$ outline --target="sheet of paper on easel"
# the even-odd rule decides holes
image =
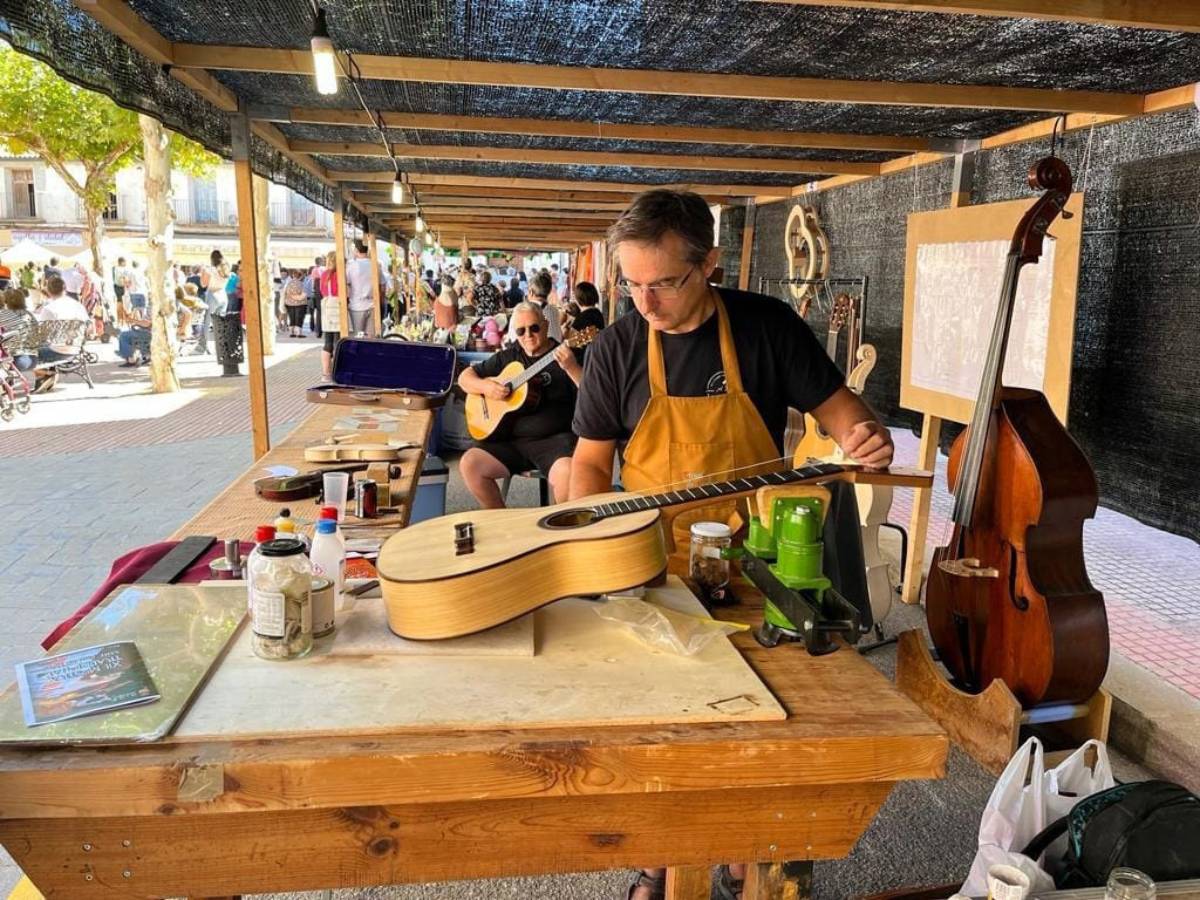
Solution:
[[[1010,242],[998,240],[920,244],[916,254],[915,308],[913,318],[911,384],[974,401],[988,351]],[[1019,281],[1003,378],[1005,385],[1044,390],[1044,384],[1055,257],[1055,241],[1046,241],[1041,262],[1025,267]]]

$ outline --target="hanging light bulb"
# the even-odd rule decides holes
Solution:
[[[391,199],[394,204],[402,204],[404,200],[404,187],[401,174],[398,170],[392,184]]]
[[[334,48],[328,31],[324,9],[318,9],[311,39],[311,43],[316,89],[321,95],[332,95],[338,92],[337,66]]]
[[[415,230],[417,234],[422,234],[425,230],[425,222],[418,210],[415,220]]]

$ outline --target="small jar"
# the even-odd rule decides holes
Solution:
[[[263,659],[284,660],[302,657],[312,649],[313,644],[311,599],[312,567],[301,541],[294,538],[268,540],[260,545],[251,560],[247,578],[251,602],[252,648],[255,654]]]
[[[732,533],[730,527],[724,523],[708,522],[696,522],[690,526],[690,537],[689,570],[691,579],[701,588],[710,594],[718,592],[728,584],[730,575],[729,562],[721,553],[731,547]]]
[[[1106,886],[1105,900],[1155,900],[1157,894],[1156,883],[1147,875],[1139,870],[1129,867],[1116,867],[1110,873]]]

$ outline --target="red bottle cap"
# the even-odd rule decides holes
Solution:
[[[318,519],[331,519],[336,520],[338,517],[338,512],[337,507],[331,506],[323,506],[320,510]]]
[[[255,542],[259,544],[272,540],[276,537],[276,528],[272,525],[261,525],[256,528],[255,537]]]

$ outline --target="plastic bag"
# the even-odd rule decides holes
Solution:
[[[631,597],[617,596],[607,598],[596,605],[595,610],[600,617],[627,627],[645,644],[655,649],[686,656],[693,656],[716,639],[748,627],[737,623],[725,622],[680,612]]]
[[[1105,745],[1097,741],[1088,741],[1053,770],[1045,771],[1043,746],[1037,738],[1030,738],[1017,751],[997,781],[982,816],[978,842],[979,848],[968,877],[961,890],[966,895],[987,896],[987,870],[994,864],[1012,865],[1029,875],[1033,892],[1054,890],[1053,880],[1033,861],[1019,852],[1048,824],[1066,813],[1080,800],[1115,784]],[[1085,762],[1089,747],[1096,753],[1096,765],[1090,769]]]

